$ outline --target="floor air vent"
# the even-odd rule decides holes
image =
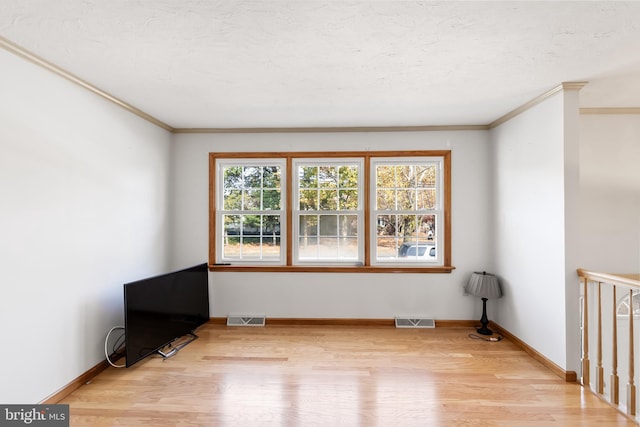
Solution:
[[[421,317],[403,317],[395,317],[395,324],[396,328],[435,328],[435,320],[431,318]]]
[[[265,316],[255,316],[235,315],[231,315],[227,317],[227,326],[265,326],[265,320],[266,320]]]

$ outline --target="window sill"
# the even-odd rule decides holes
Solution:
[[[389,267],[373,266],[352,266],[346,267],[326,266],[258,266],[236,265],[215,265],[209,265],[209,271],[224,272],[311,272],[334,273],[415,273],[423,274],[426,273],[450,273],[456,268],[452,266],[420,267],[388,266]]]

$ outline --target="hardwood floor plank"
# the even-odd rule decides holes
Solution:
[[[495,343],[470,339],[472,328],[398,329],[390,326],[270,325],[260,328],[229,327],[210,322],[198,331],[199,338],[170,359],[149,358],[127,369],[108,368],[62,401],[70,405],[71,425],[77,426],[369,426],[633,426],[633,422],[575,383],[567,383],[507,339]]]

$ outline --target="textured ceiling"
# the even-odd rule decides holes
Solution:
[[[0,35],[104,91],[176,128],[210,127],[386,126],[487,124],[564,81],[590,81],[581,92],[581,107],[640,107],[640,2],[474,2],[364,1],[58,0],[0,0]]]

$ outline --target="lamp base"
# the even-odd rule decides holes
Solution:
[[[486,312],[486,306],[487,298],[482,298],[483,304],[483,310],[481,320],[480,318],[481,323],[481,327],[477,329],[477,333],[484,335],[493,335],[493,333],[487,326],[489,322]]]
[[[486,327],[482,327],[478,329],[477,328],[477,332],[480,334],[485,335],[493,335],[493,332],[489,329]]]

